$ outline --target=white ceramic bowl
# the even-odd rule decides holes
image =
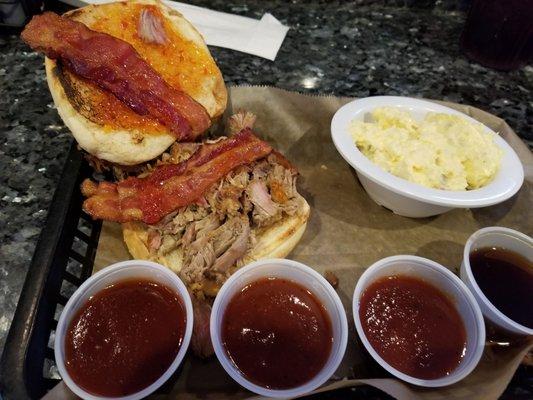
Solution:
[[[66,370],[64,358],[64,341],[71,319],[90,297],[113,283],[133,278],[148,279],[165,285],[180,295],[186,310],[186,328],[182,344],[173,362],[161,377],[144,389],[131,395],[120,397],[113,397],[114,400],[136,400],[146,397],[160,387],[177,369],[186,354],[191,339],[193,324],[193,310],[191,300],[185,286],[177,275],[160,264],[141,260],[131,260],[113,264],[101,270],[89,278],[79,287],[66,304],[60,317],[56,331],[54,350],[56,363],[60,374],[66,385],[79,397],[89,400],[105,400],[111,398],[94,395],[87,392],[75,383]]]
[[[327,381],[338,367],[344,355],[347,343],[348,333],[346,313],[339,297],[331,285],[318,273],[309,267],[295,261],[283,259],[267,259],[251,263],[237,271],[224,283],[215,300],[212,310],[210,322],[210,333],[216,356],[225,370],[234,380],[247,389],[260,395],[277,398],[290,398],[302,395],[315,389]],[[274,390],[265,388],[247,380],[229,358],[221,340],[221,325],[226,307],[235,294],[248,284],[262,278],[275,277],[284,278],[295,282],[309,289],[324,305],[331,319],[333,331],[333,343],[330,357],[321,371],[310,381],[300,386],[284,390]]]
[[[517,253],[525,257],[526,259],[533,260],[533,239],[525,234],[511,229],[500,227],[488,227],[479,230],[472,234],[467,241],[464,249],[463,260],[461,267],[461,278],[466,284],[472,292],[478,303],[484,316],[495,324],[511,332],[523,335],[533,335],[533,330],[514,321],[497,309],[484,294],[476,282],[471,269],[470,262],[470,254],[477,249],[487,247],[501,247]]]
[[[395,376],[411,384],[428,387],[440,387],[455,383],[467,376],[477,365],[482,355],[485,343],[485,327],[482,314],[473,296],[463,282],[450,271],[438,263],[421,257],[404,255],[385,258],[375,263],[366,270],[358,280],[353,297],[353,314],[357,332],[363,344],[370,354],[382,367]],[[437,379],[426,380],[413,377],[406,374],[391,366],[373,349],[364,332],[359,316],[359,304],[361,296],[367,287],[379,279],[390,275],[405,275],[419,278],[437,287],[449,296],[455,305],[464,323],[467,336],[466,354],[458,367],[448,375]]]
[[[496,136],[495,143],[504,151],[500,169],[493,181],[487,185],[479,189],[467,191],[454,191],[431,189],[395,176],[377,166],[359,151],[348,131],[349,124],[353,119],[363,120],[366,115],[376,108],[386,106],[398,107],[410,112],[414,118],[420,120],[429,112],[436,112],[456,115],[460,115],[473,122],[478,122],[465,114],[444,106],[431,102],[412,98],[391,96],[379,96],[355,100],[341,107],[335,114],[331,123],[331,132],[333,141],[340,154],[356,171],[361,183],[371,198],[377,203],[384,206],[399,215],[410,217],[426,217],[440,214],[455,208],[475,208],[493,205],[505,201],[516,193],[523,183],[524,175],[522,164],[514,151],[503,138]]]

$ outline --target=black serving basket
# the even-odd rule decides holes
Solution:
[[[74,142],[70,149],[65,166],[49,210],[48,216],[35,250],[6,342],[0,365],[0,388],[5,400],[39,399],[61,380],[55,366],[53,345],[58,319],[71,294],[91,275],[101,228],[101,222],[93,220],[82,211],[82,196],[80,190],[80,184],[85,178],[92,177],[93,172]],[[331,392],[309,396],[307,400],[326,399],[390,399],[391,397],[376,389],[368,386],[342,389]],[[533,379],[532,368],[521,366],[502,399],[533,399]],[[376,371],[377,366],[369,358],[369,372],[372,376],[385,371]]]
[[[55,368],[53,342],[59,316],[70,295],[91,274],[102,222],[92,220],[89,216],[82,212],[82,196],[79,188],[82,180],[92,175],[92,171],[75,144],[70,149],[66,163],[52,202],[45,225],[37,244],[8,336],[6,342],[0,365],[0,383],[5,399],[40,398],[59,381]]]

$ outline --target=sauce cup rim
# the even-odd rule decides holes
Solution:
[[[211,338],[216,355],[220,363],[227,373],[238,383],[245,388],[260,395],[275,398],[288,398],[303,395],[314,390],[326,382],[337,369],[344,356],[348,339],[348,327],[345,309],[336,291],[326,279],[316,271],[303,263],[287,259],[263,259],[248,264],[232,274],[219,291],[213,305],[210,322],[210,328]],[[338,341],[337,352],[333,346],[326,364],[314,378],[300,386],[288,389],[269,389],[256,384],[248,380],[238,369],[228,357],[221,340],[221,328],[217,321],[217,316],[221,314],[220,323],[225,309],[221,303],[234,293],[229,291],[241,283],[238,281],[241,276],[265,265],[274,265],[288,268],[300,275],[304,274],[309,276],[324,288],[335,309],[328,311],[332,324],[340,323],[340,331],[338,336],[333,339]],[[276,276],[277,270],[273,268],[270,273],[258,276],[253,281],[269,276]],[[293,281],[309,289],[316,296],[318,295],[307,285],[295,279]]]
[[[457,382],[463,379],[472,372],[481,358],[485,345],[485,326],[482,313],[473,295],[465,284],[451,271],[437,262],[422,257],[409,255],[397,255],[384,258],[379,260],[366,269],[359,279],[354,290],[353,301],[353,316],[358,335],[366,349],[375,360],[386,370],[393,375],[402,380],[411,384],[424,387],[438,387],[447,386]],[[464,297],[474,316],[476,330],[472,333],[467,330],[465,325],[467,341],[473,336],[477,339],[474,345],[473,353],[458,374],[455,369],[448,375],[443,377],[432,379],[422,379],[411,376],[400,371],[392,366],[376,352],[368,340],[362,326],[359,315],[359,301],[363,293],[363,286],[377,270],[394,265],[399,263],[416,264],[427,267],[435,273],[439,273],[443,277],[452,281],[458,292]],[[464,317],[458,308],[456,308],[459,314],[464,322]],[[407,274],[405,275],[416,276],[416,274]],[[445,290],[440,290],[444,293],[447,294]]]
[[[480,229],[472,234],[468,239],[465,245],[463,253],[463,261],[465,268],[464,270],[467,275],[472,287],[476,294],[483,303],[483,305],[490,309],[497,317],[500,320],[513,327],[515,331],[520,331],[525,335],[533,335],[533,328],[529,328],[511,319],[497,308],[486,296],[479,286],[471,269],[470,260],[470,255],[473,249],[472,247],[475,241],[485,234],[492,233],[503,235],[531,244],[533,243],[533,238],[519,231],[508,228],[496,226],[491,226]]]
[[[83,399],[92,400],[104,400],[108,399],[123,400],[135,400],[143,398],[152,393],[165,383],[178,368],[183,360],[188,349],[192,334],[193,322],[193,312],[192,303],[186,287],[178,276],[166,267],[154,262],[143,260],[128,260],[109,265],[88,278],[74,293],[70,298],[63,309],[58,322],[54,344],[54,355],[58,370],[63,380],[70,390]],[[80,303],[84,304],[90,298],[85,295],[94,285],[105,280],[114,273],[134,266],[146,269],[155,269],[165,277],[167,286],[179,294],[186,310],[186,325],[182,344],[174,360],[165,372],[153,383],[139,391],[126,396],[114,397],[100,396],[86,391],[74,381],[66,369],[64,357],[64,344],[67,328],[73,316],[73,307]]]

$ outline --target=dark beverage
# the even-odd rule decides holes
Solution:
[[[485,66],[501,70],[510,70],[518,68],[531,60],[533,49],[533,0],[473,0],[461,38],[461,46],[464,52],[468,57]]]
[[[529,328],[533,328],[533,269],[532,262],[518,254],[503,248],[490,247],[478,249],[470,254],[470,261],[471,269],[477,284],[488,299],[498,310],[514,321]]]

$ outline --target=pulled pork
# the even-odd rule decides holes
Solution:
[[[191,142],[175,142],[161,156],[154,160],[149,162],[132,166],[126,166],[112,163],[108,161],[102,160],[93,155],[84,152],[84,157],[91,167],[98,173],[107,173],[111,172],[116,181],[121,181],[131,176],[135,176],[142,177],[153,170],[158,165],[171,163],[176,164],[190,157],[199,147],[201,143]],[[83,150],[78,146],[79,151]]]
[[[292,168],[287,168],[278,154],[272,154],[267,158],[236,169],[208,190],[206,194],[195,203],[168,215],[156,225],[149,225],[148,239],[149,251],[154,256],[167,254],[182,245],[184,261],[180,276],[190,288],[208,279],[223,283],[231,273],[231,268],[240,265],[245,255],[255,244],[255,240],[253,228],[266,227],[282,219],[284,215],[295,215],[301,207],[302,198],[296,191],[296,171]]]

